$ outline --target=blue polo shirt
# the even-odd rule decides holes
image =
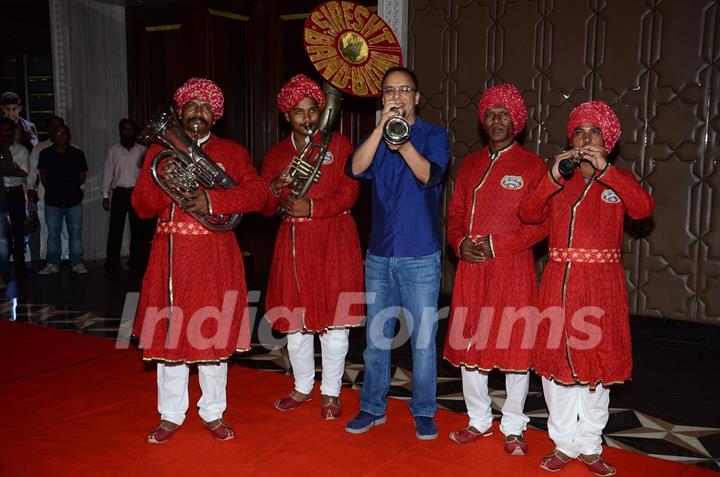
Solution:
[[[441,248],[440,202],[444,175],[451,154],[448,134],[442,127],[424,122],[421,118],[416,118],[415,124],[411,125],[411,142],[421,155],[431,163],[430,179],[426,185],[418,181],[407,164],[399,153],[389,150],[384,141],[380,143],[370,167],[362,173],[353,177],[371,180],[372,202],[372,223],[368,251],[372,255],[387,257],[417,257],[432,254]],[[351,170],[351,161],[348,161],[348,170]]]

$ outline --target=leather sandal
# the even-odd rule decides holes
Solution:
[[[214,438],[220,441],[225,441],[233,439],[235,437],[234,430],[222,419],[218,419],[208,422],[202,420],[204,426],[210,430],[210,432]]]
[[[333,420],[339,418],[342,413],[341,405],[339,397],[322,395],[323,405],[321,411],[321,415],[323,419],[328,420]]]
[[[561,470],[571,459],[570,457],[564,455],[556,448],[552,453],[542,459],[539,464],[540,468],[549,472],[557,472]]]
[[[527,455],[528,451],[528,445],[525,441],[522,435],[508,435],[505,439],[505,450],[509,455],[518,456],[523,456]]]
[[[578,456],[578,460],[584,463],[593,474],[600,477],[605,477],[612,476],[616,474],[616,470],[613,466],[608,463],[598,454],[588,455],[588,457],[593,459],[589,462],[584,459],[582,455]]]
[[[172,435],[180,426],[170,421],[165,420],[161,420],[160,425],[148,434],[147,439],[148,443],[155,444],[163,444],[169,441]]]
[[[481,432],[477,431],[474,427],[469,427],[460,431],[453,432],[449,434],[449,437],[452,441],[462,445],[465,444],[469,444],[474,442],[482,437],[487,437],[492,435],[492,425],[485,430]]]
[[[300,400],[295,398],[298,393],[294,390],[290,395],[280,399],[274,403],[274,407],[279,410],[284,412],[292,410],[297,408],[302,404],[311,400],[311,396],[312,395],[308,394],[305,399]]]

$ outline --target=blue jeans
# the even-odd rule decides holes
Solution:
[[[365,279],[367,299],[366,348],[364,352],[365,369],[361,397],[361,409],[376,416],[384,415],[387,405],[386,399],[391,379],[391,345],[399,310],[403,310],[410,334],[413,366],[412,371],[412,398],[408,403],[413,416],[435,417],[436,409],[437,364],[436,359],[437,307],[440,279],[440,251],[429,255],[418,257],[383,257],[367,254]]]
[[[7,233],[8,233],[7,223],[8,217],[8,208],[6,207],[0,207],[0,275],[5,274],[9,269],[9,245]]]
[[[47,263],[59,266],[62,250],[61,237],[61,233],[64,219],[68,230],[69,252],[70,261],[72,266],[83,263],[82,226],[82,204],[72,207],[56,207],[45,205],[45,221],[48,229],[47,250]]]

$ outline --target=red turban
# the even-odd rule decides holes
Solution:
[[[621,131],[620,125],[617,117],[608,104],[604,101],[589,101],[579,105],[572,110],[568,119],[567,134],[568,139],[571,139],[574,130],[583,123],[590,123],[601,129],[601,133],[605,144],[604,145],[608,152],[612,150],[620,137]]]
[[[479,104],[479,113],[480,121],[484,123],[485,114],[487,110],[499,105],[504,107],[509,111],[513,126],[513,134],[517,135],[524,129],[527,119],[527,110],[523,98],[515,85],[508,83],[487,89],[481,96]]]
[[[291,109],[299,103],[306,97],[308,97],[316,101],[317,105],[322,110],[325,106],[326,100],[325,95],[317,83],[310,78],[302,74],[297,74],[291,78],[291,80],[283,86],[277,96],[278,109],[283,113],[287,113]]]
[[[177,89],[174,95],[174,100],[179,111],[192,99],[198,97],[204,99],[209,103],[214,116],[214,120],[217,121],[223,116],[224,110],[224,95],[218,85],[212,81],[204,78],[192,77],[185,82],[181,87]]]

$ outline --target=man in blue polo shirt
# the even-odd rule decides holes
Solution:
[[[400,67],[388,69],[383,78],[382,116],[373,132],[357,149],[348,165],[349,172],[355,177],[372,181],[372,227],[366,261],[367,322],[366,327],[367,345],[364,354],[365,369],[361,397],[361,412],[345,426],[349,433],[359,434],[386,422],[386,398],[390,383],[390,348],[399,311],[403,311],[410,333],[413,364],[413,393],[409,406],[415,422],[417,439],[428,440],[437,438],[437,428],[434,421],[436,406],[437,363],[435,338],[437,330],[437,302],[439,291],[441,234],[440,205],[443,177],[450,155],[450,145],[447,133],[442,127],[426,123],[415,114],[420,97],[417,78],[411,70]],[[389,144],[383,137],[383,127],[386,121],[398,113],[402,114],[410,126],[410,140],[400,145]]]

